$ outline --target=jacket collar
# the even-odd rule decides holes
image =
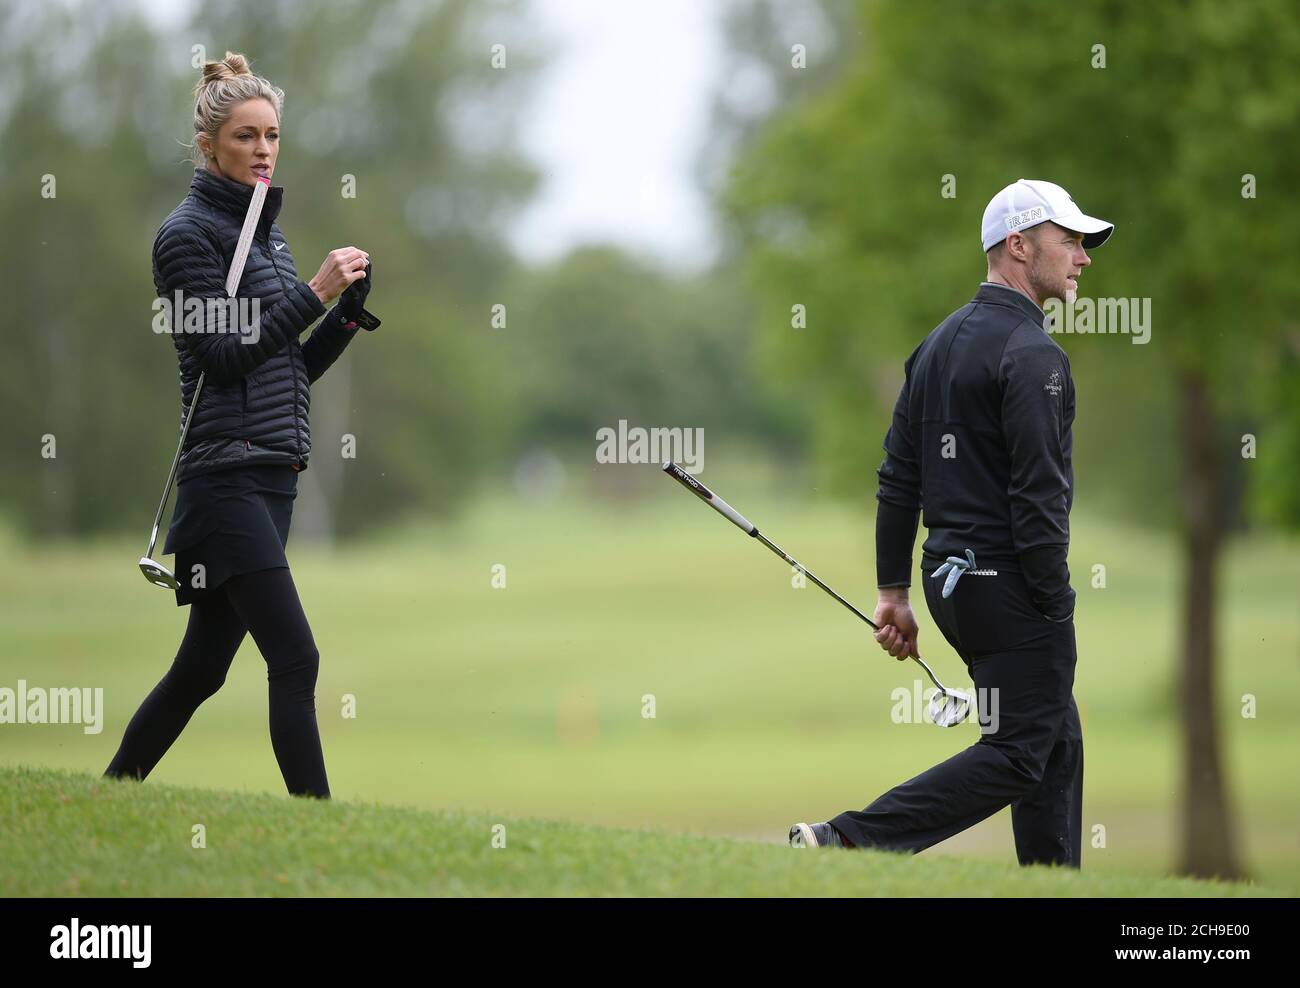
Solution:
[[[252,187],[215,174],[204,167],[196,167],[191,186],[191,193],[208,204],[233,216],[242,225],[252,198]],[[259,224],[259,229],[268,230],[280,212],[284,189],[280,186],[272,186],[268,189]]]
[[[1045,320],[1045,313],[1035,302],[1018,290],[1007,286],[985,281],[981,283],[973,301],[1007,305],[1016,308],[1037,325],[1042,326]]]

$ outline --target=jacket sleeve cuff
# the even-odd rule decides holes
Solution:
[[[327,310],[319,298],[306,282],[299,280],[296,286],[301,297],[311,313],[311,317],[308,321],[308,325],[325,315]]]
[[[351,330],[355,329],[359,327],[358,323],[348,318],[343,312],[340,305],[336,304],[326,313],[325,318],[326,322],[322,324],[323,326],[330,322],[336,323],[339,328]]]

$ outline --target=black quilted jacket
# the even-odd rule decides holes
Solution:
[[[337,306],[328,313],[314,292],[299,278],[286,240],[275,221],[282,205],[283,187],[270,187],[236,296],[260,301],[259,340],[252,344],[235,332],[182,332],[178,311],[171,336],[178,354],[183,424],[201,371],[207,374],[178,468],[178,480],[209,471],[260,463],[286,463],[305,470],[310,452],[310,384],[320,377],[342,353],[358,330],[346,328]],[[226,298],[225,284],[253,188],[196,167],[189,194],[162,223],[153,246],[153,277],[159,297],[173,304],[178,291],[186,298]],[[325,319],[303,344],[298,337],[324,314]]]

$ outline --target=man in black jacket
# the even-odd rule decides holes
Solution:
[[[845,812],[826,823],[794,825],[789,835],[793,846],[870,847],[918,852],[974,825],[1010,803],[1019,863],[1080,864],[1083,751],[1078,713],[1072,694],[1075,664],[1074,599],[1066,560],[1073,489],[1071,425],[1074,417],[1074,389],[1067,355],[1045,331],[1043,306],[1049,298],[1073,301],[1080,272],[1091,263],[1087,250],[1104,244],[1114,225],[1082,214],[1064,189],[1049,182],[1021,180],[998,192],[985,211],[981,232],[989,272],[972,301],[945,319],[909,356],[878,474],[877,571],[880,599],[874,615],[879,645],[900,660],[917,654],[917,625],[908,600],[914,540],[921,510],[928,533],[921,566],[928,608],[941,631],[969,668],[980,704],[981,740],[879,798],[863,810]]]

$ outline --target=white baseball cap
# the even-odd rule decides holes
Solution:
[[[1004,188],[991,199],[983,215],[982,226],[982,241],[985,252],[1000,243],[1012,232],[1017,232],[1050,220],[1068,231],[1084,234],[1083,245],[1086,249],[1098,248],[1108,239],[1114,228],[1113,224],[1082,213],[1064,188],[1047,181],[1021,179]]]

